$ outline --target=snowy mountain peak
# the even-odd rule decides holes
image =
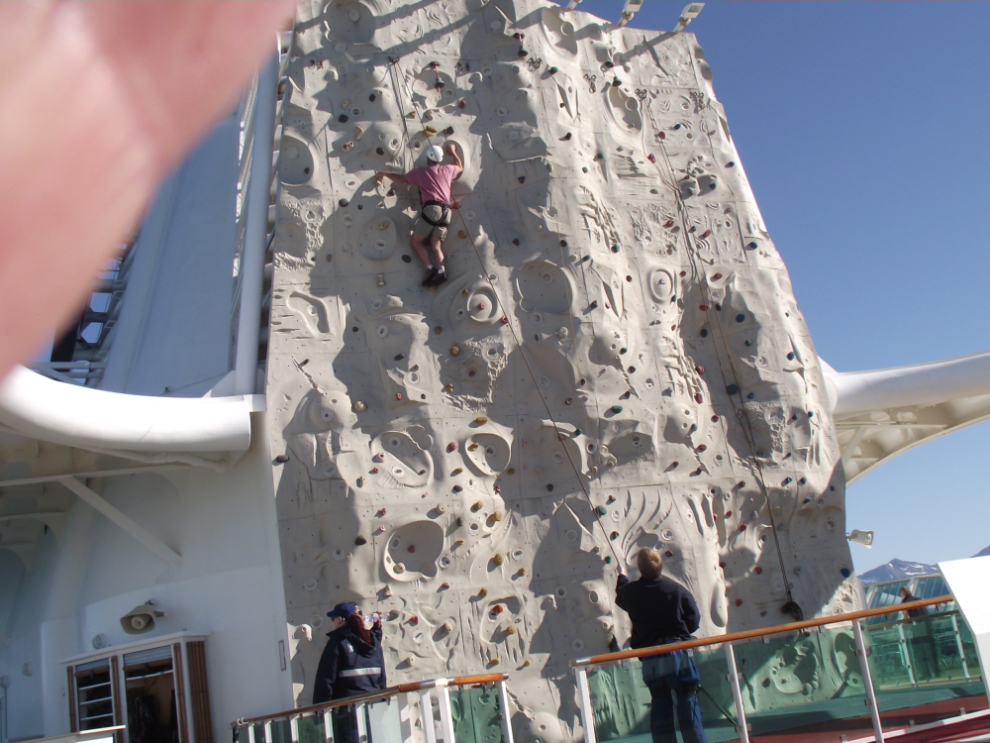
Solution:
[[[937,574],[938,570],[936,566],[922,563],[904,561],[896,558],[885,564],[873,569],[859,576],[862,583],[866,585]]]

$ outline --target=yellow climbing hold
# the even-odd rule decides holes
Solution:
[[[452,394],[454,391],[454,387],[452,384],[448,383],[448,384],[444,386],[444,391],[448,393],[448,394]]]
[[[468,446],[468,450],[474,452],[472,451],[476,451],[479,447],[480,446],[476,443],[472,443],[472,444]]]
[[[512,635],[516,633],[516,628],[512,626],[510,626],[505,629],[504,633],[507,635]]]
[[[504,562],[504,556],[500,553],[496,553],[493,557],[493,561],[496,566],[501,566]]]
[[[510,476],[515,474],[515,469],[513,468],[509,468],[506,472],[507,475],[511,475]]]
[[[458,546],[461,546],[465,544],[465,540],[463,539],[459,539],[454,543]]]
[[[450,352],[452,356],[458,356],[461,350],[459,346],[455,345],[451,347]]]
[[[473,511],[477,511],[481,509],[484,505],[482,501],[476,501],[471,507]]]
[[[484,416],[480,416],[475,419],[476,424],[480,426],[488,423],[488,418]]]
[[[451,472],[451,476],[456,476],[462,473],[463,469],[459,467],[458,467]]]
[[[481,588],[478,594],[479,598],[485,598],[488,594],[488,592],[486,588]]]
[[[500,511],[494,511],[491,516],[492,520],[496,522],[500,522],[502,520],[503,516],[502,512]]]

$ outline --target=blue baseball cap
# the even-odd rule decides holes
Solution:
[[[332,611],[328,612],[327,616],[331,618],[337,618],[348,619],[357,612],[357,607],[354,603],[346,602],[336,604]]]

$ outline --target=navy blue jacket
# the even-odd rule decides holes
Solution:
[[[692,594],[677,582],[662,576],[655,579],[641,578],[633,582],[620,573],[616,588],[616,604],[629,613],[632,624],[631,648],[637,649],[686,640],[700,627],[700,613]]]
[[[927,607],[918,607],[907,610],[907,613],[910,618],[915,618],[928,615],[928,611]],[[909,594],[902,599],[901,603],[906,603],[920,600],[912,594],[908,593]]]
[[[372,645],[368,646],[345,626],[328,633],[328,641],[320,660],[316,676],[313,695],[313,704],[317,704],[381,690],[387,687],[382,644],[382,630],[379,624],[371,629]]]

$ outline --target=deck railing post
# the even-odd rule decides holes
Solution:
[[[439,705],[441,732],[443,737],[444,743],[455,743],[452,714],[449,691],[446,685],[439,686],[437,693]]]
[[[299,743],[299,739],[298,718],[294,716],[289,718],[290,726],[290,735],[291,743]]]
[[[852,621],[857,652],[860,659],[861,672],[875,736],[876,743],[884,743],[883,731],[876,697],[876,693],[869,664],[869,652],[866,646],[862,630],[862,621],[857,619]]]
[[[327,743],[334,743],[334,737],[331,713],[330,709],[324,709],[321,714],[322,714],[324,726],[324,734]]]
[[[582,667],[576,669],[577,681],[581,711],[582,724],[585,730],[585,736],[584,743],[597,743],[596,731],[594,721],[594,711],[592,706],[586,668]]]
[[[254,726],[249,724],[246,727],[248,735],[248,743],[256,743],[255,733]]]
[[[367,705],[363,703],[359,703],[354,706],[353,712],[356,722],[359,743],[367,743],[368,740]]]
[[[263,724],[265,743],[273,743],[272,732],[272,720],[268,720]]]
[[[426,743],[437,743],[435,720],[432,707],[432,693],[430,689],[421,690],[420,697],[421,718],[422,720]]]
[[[749,743],[749,736],[743,699],[739,682],[739,675],[736,663],[733,647],[731,643],[725,643],[723,647],[728,666],[728,679],[732,691],[736,715],[737,727],[740,743]]]
[[[498,689],[503,731],[503,743],[514,743],[511,722],[511,717],[509,707],[509,701],[505,679],[498,681]]]
[[[910,647],[907,641],[904,626],[904,621],[897,624],[899,640],[909,677],[909,682],[913,685],[917,684],[913,666],[913,655]]]
[[[953,613],[951,619],[957,650],[960,656],[963,674],[966,679],[970,679],[970,675],[958,623],[958,618],[957,614]]]

